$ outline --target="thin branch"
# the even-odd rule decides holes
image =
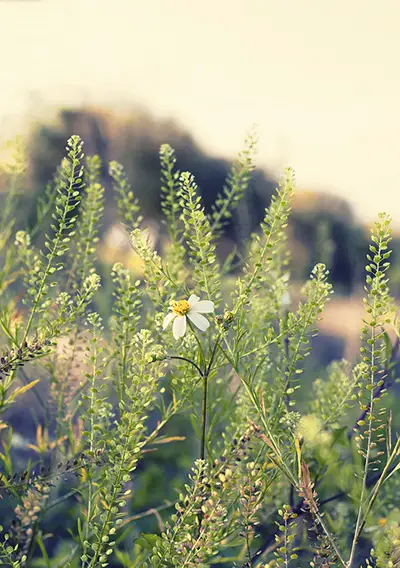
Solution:
[[[373,395],[373,401],[379,399],[383,391],[393,385],[393,382],[387,382],[391,365],[395,363],[400,347],[400,339],[397,335],[394,347],[393,345],[391,356],[385,367],[383,380],[382,384],[375,389]],[[356,425],[360,421],[364,420],[371,408],[371,402],[368,402],[367,407],[358,417],[354,425],[348,433],[348,438],[349,440],[353,437]]]
[[[195,367],[201,377],[203,378],[204,376],[203,372],[197,364],[193,361],[187,358],[180,356],[167,356],[163,359],[166,360],[181,360],[191,364],[194,368]]]

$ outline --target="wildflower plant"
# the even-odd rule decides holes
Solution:
[[[201,314],[208,313],[212,313],[214,310],[214,303],[209,300],[205,300],[201,301],[199,297],[193,294],[186,300],[172,300],[170,307],[171,312],[165,316],[163,324],[164,331],[172,321],[173,323],[173,334],[175,339],[179,339],[185,335],[187,327],[187,319],[197,328],[201,331],[206,331],[210,325],[207,319]]]
[[[1,169],[11,185],[0,228],[1,341],[0,366],[0,484],[1,508],[0,558],[3,566],[46,566],[90,568],[113,566],[160,568],[226,566],[245,568],[323,566],[396,566],[399,556],[398,483],[400,440],[393,425],[393,412],[382,403],[395,378],[396,343],[392,345],[388,327],[396,323],[394,299],[390,296],[390,218],[382,213],[372,230],[365,289],[365,310],[360,357],[356,364],[335,360],[312,381],[309,362],[320,317],[333,292],[326,266],[317,262],[295,303],[292,299],[288,231],[295,180],[292,169],[286,169],[258,230],[225,260],[216,253],[227,223],[239,213],[255,166],[256,137],[249,136],[211,210],[206,209],[193,174],[180,169],[173,149],[165,143],[160,150],[161,179],[160,196],[165,225],[164,246],[157,249],[148,239],[140,204],[121,164],[113,160],[108,167],[119,219],[144,267],[140,276],[119,261],[111,267],[99,262],[98,251],[104,206],[103,166],[98,156],[85,157],[79,135],[67,141],[66,154],[37,204],[37,223],[23,230],[13,221],[18,209],[18,185],[26,171],[20,150],[12,165]],[[19,456],[17,422],[9,418],[19,411],[30,417],[35,432],[21,444],[32,453],[29,458]]]

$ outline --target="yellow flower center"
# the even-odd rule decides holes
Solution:
[[[180,316],[183,316],[187,314],[190,308],[190,307],[189,303],[185,300],[180,300],[178,301],[174,301],[171,303],[172,309],[172,311],[176,314]]]

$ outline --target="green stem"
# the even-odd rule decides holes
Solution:
[[[208,380],[208,376],[206,373],[203,377],[203,388],[202,411],[202,429],[201,444],[200,459],[203,460],[205,459],[206,431],[207,417],[207,402]]]
[[[318,512],[317,513],[316,511],[315,516],[323,530],[328,539],[330,544],[335,552],[338,560],[344,568],[348,568],[348,566],[342,556],[340,551],[337,546],[334,539],[331,534],[328,528],[325,524],[321,516]]]
[[[269,438],[269,447],[273,450],[274,456],[269,456],[275,465],[287,478],[297,491],[299,487],[295,476],[282,458],[278,445],[275,441],[273,435],[270,431],[265,415],[264,411],[256,394],[241,374],[239,368],[235,364],[233,355],[230,351],[230,346],[226,341],[225,345],[229,353],[224,352],[225,356],[236,372],[260,417],[262,424]],[[330,543],[343,567],[346,567],[346,564],[333,538],[318,512],[315,512],[315,515],[322,528],[330,542]]]
[[[204,375],[202,370],[200,368],[195,362],[190,359],[184,357],[178,356],[166,356],[165,359],[168,360],[181,360],[187,362],[193,366],[194,367],[195,367],[201,377],[203,378]]]
[[[297,490],[298,488],[298,483],[293,473],[282,458],[281,453],[267,422],[265,412],[259,399],[258,398],[257,394],[242,374],[238,366],[235,362],[235,358],[227,341],[225,341],[225,344],[227,351],[222,350],[225,357],[232,366],[246,391],[252,401],[271,444],[270,448],[272,449],[274,455],[269,457],[280,471],[284,474]]]
[[[115,506],[119,493],[123,484],[122,480],[126,463],[129,447],[129,438],[126,438],[121,454],[121,458],[118,464],[115,476],[113,493],[112,493],[108,504],[108,508],[100,530],[97,536],[97,547],[94,555],[88,565],[88,568],[96,568],[98,561],[102,554],[102,548],[104,545],[103,537],[105,536],[112,518],[112,511]],[[132,422],[134,417],[131,413],[129,417],[128,428],[129,432],[132,428]]]
[[[202,429],[201,446],[200,459],[205,460],[206,435],[207,417],[207,404],[208,384],[208,380],[219,344],[222,334],[221,332],[218,336],[213,348],[213,349],[209,363],[204,373],[203,378],[203,389],[202,412]]]
[[[287,568],[289,567],[288,548],[288,522],[286,516],[285,518],[285,534],[284,539],[285,557],[284,561],[285,563],[285,567]]]
[[[89,414],[90,426],[89,449],[89,454],[90,456],[94,455],[95,443],[95,436],[94,409],[96,401],[96,394],[95,385],[97,374],[97,356],[98,358],[96,335],[95,329],[93,329],[93,346],[92,357],[93,363],[91,377],[90,400]],[[83,554],[86,555],[87,547],[87,543],[89,539],[89,532],[94,508],[93,497],[93,472],[92,465],[90,465],[87,472],[88,484],[87,509],[86,520],[84,532],[83,547]],[[83,561],[82,566],[86,566],[86,561]]]
[[[249,537],[249,533],[246,527],[246,549],[248,560],[248,562],[249,568],[253,568],[254,564],[253,563],[253,558],[251,553],[251,549]]]
[[[358,535],[359,537],[364,528],[369,514],[372,508],[377,497],[381,487],[383,483],[386,479],[393,462],[397,455],[399,451],[400,447],[400,437],[396,443],[394,448],[377,482],[372,491],[365,511],[363,520],[359,530]]]
[[[375,373],[373,369],[375,364],[375,358],[374,354],[376,338],[375,337],[375,331],[373,328],[372,335],[373,344],[372,342],[371,370],[370,381],[371,388],[370,393],[370,418],[368,426],[368,434],[364,469],[359,506],[355,529],[348,564],[348,568],[351,568],[353,563],[359,536],[361,531],[365,493],[367,488],[367,481],[368,469],[370,464],[371,448],[373,429],[372,419],[374,408],[374,395]]]
[[[194,361],[188,358],[180,356],[168,356],[164,359],[171,360],[182,360],[192,365],[196,369],[203,381],[202,413],[202,427],[200,451],[200,459],[205,460],[206,439],[207,411],[208,380],[221,338],[222,334],[220,333],[214,345],[210,360],[204,372],[201,369]]]

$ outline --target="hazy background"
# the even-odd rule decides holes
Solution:
[[[370,0],[337,0],[333,2],[317,0],[204,0],[200,2],[184,0],[1,0],[0,5],[0,120],[2,137],[26,126],[27,119],[42,118],[52,106],[88,103],[106,104],[111,108],[141,104],[156,117],[173,117],[186,128],[207,151],[229,158],[241,147],[243,137],[253,123],[257,124],[260,136],[259,164],[277,174],[288,163],[296,169],[299,189],[328,191],[344,197],[354,206],[357,217],[363,222],[371,221],[382,208],[391,213],[396,224],[400,226],[399,182],[400,178],[400,79],[399,66],[400,44],[400,3],[396,0],[377,2]]]
[[[147,223],[153,230],[156,241],[162,234],[159,212],[159,145],[167,141],[176,149],[179,166],[194,173],[208,207],[222,187],[232,159],[243,146],[243,139],[255,124],[259,134],[258,169],[247,201],[224,236],[222,255],[257,227],[281,171],[290,164],[296,171],[298,188],[291,221],[292,277],[299,289],[316,261],[327,262],[337,294],[328,307],[319,328],[329,343],[329,358],[357,356],[361,318],[363,314],[362,291],[369,227],[382,209],[391,214],[396,232],[391,279],[394,293],[400,296],[400,71],[400,1],[347,0],[245,0],[9,0],[0,0],[0,141],[22,132],[28,141],[29,179],[23,191],[26,206],[20,208],[21,224],[34,224],[36,201],[62,157],[67,137],[77,132],[84,139],[86,153],[99,153],[105,164],[114,158],[122,162],[143,205]],[[110,265],[118,258],[137,270],[132,252],[117,225],[106,165],[103,174],[107,202],[100,252],[101,260]],[[319,352],[327,354],[328,350],[322,345]]]

